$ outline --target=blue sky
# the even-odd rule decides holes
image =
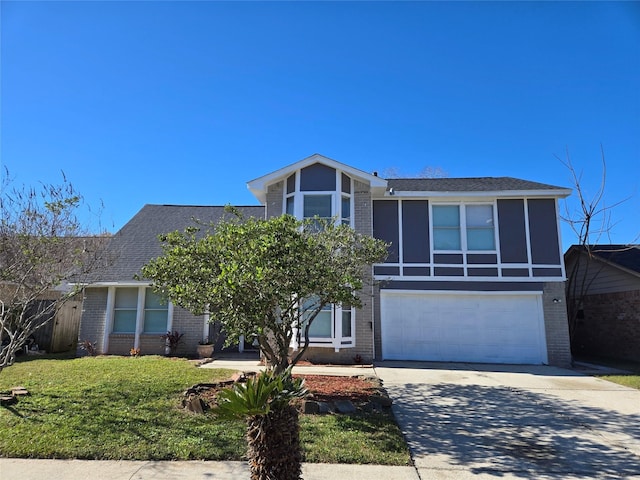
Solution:
[[[608,168],[608,203],[632,196],[614,212],[613,242],[630,242],[640,230],[640,2],[172,2],[19,2],[1,1],[1,162],[19,183],[57,182],[62,170],[94,209],[103,201],[102,225],[115,232],[146,203],[183,204],[256,204],[245,182],[317,152],[366,171],[394,169],[409,176],[429,166],[442,168],[449,176],[510,176],[570,187],[570,175],[556,157],[569,153],[577,169],[584,171],[584,188],[592,193],[600,179],[600,145],[604,147]],[[562,230],[565,247],[574,240],[566,228]]]

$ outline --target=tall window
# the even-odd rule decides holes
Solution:
[[[433,223],[433,238],[435,250],[461,250],[460,206],[454,205],[434,205],[432,209]]]
[[[434,250],[447,251],[476,250],[476,251],[495,250],[495,230],[493,214],[493,204],[469,204],[467,205],[432,205],[432,219]]]
[[[136,330],[137,304],[138,300],[138,288],[117,288],[115,296],[113,327],[113,333],[134,333]]]
[[[495,250],[495,245],[494,225],[493,216],[493,205],[466,205],[466,224],[467,250]]]
[[[167,331],[168,311],[168,304],[162,302],[161,298],[150,289],[147,289],[145,295],[144,322],[144,333],[164,333]]]
[[[351,221],[351,202],[350,197],[346,196],[342,196],[341,203],[341,223],[345,225],[350,225]]]

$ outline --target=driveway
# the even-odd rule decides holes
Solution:
[[[426,363],[416,362],[383,362],[374,367],[394,401],[393,410],[410,447],[420,479],[460,479],[469,478],[535,479],[640,478],[640,391],[624,387],[569,370],[544,366],[516,366]]]

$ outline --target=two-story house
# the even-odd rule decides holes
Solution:
[[[386,262],[372,267],[372,284],[361,293],[364,305],[361,309],[332,306],[316,318],[311,328],[311,346],[306,357],[316,361],[343,363],[381,359],[569,365],[570,353],[564,297],[565,269],[561,252],[557,200],[570,194],[569,189],[511,178],[384,179],[317,154],[249,182],[248,187],[262,206],[242,207],[246,215],[270,217],[287,213],[300,218],[320,217],[333,218],[361,232],[387,241],[390,245]],[[123,353],[134,346],[148,353],[158,353],[157,334],[172,328],[187,333],[183,349],[190,350],[207,331],[206,318],[193,316],[170,304],[161,308],[145,282],[132,280],[143,264],[161,251],[155,235],[188,226],[193,216],[207,222],[223,215],[220,207],[147,206],[114,236],[112,247],[120,257],[115,266],[86,288],[81,336],[98,342],[102,352]]]

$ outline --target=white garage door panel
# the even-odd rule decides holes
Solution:
[[[381,292],[382,338],[383,358],[402,360],[454,361],[501,363],[526,363],[535,364],[546,363],[546,346],[540,295],[503,295]]]

